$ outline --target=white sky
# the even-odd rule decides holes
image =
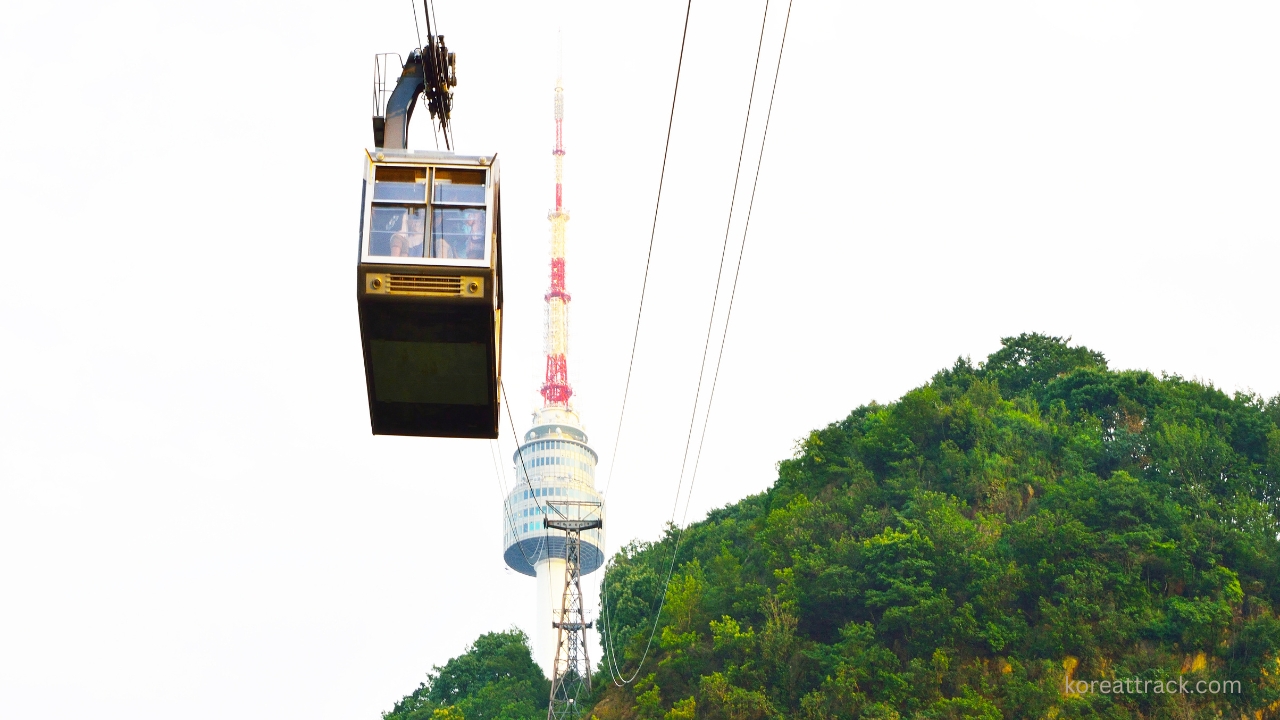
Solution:
[[[265,0],[189,2],[12,3],[0,17],[0,212],[5,273],[0,306],[0,717],[374,718],[482,632],[531,623],[534,587],[502,566],[499,495],[486,442],[370,437],[353,291],[361,152],[369,143],[372,54],[415,46],[410,2],[320,3]],[[767,487],[797,439],[870,400],[891,401],[964,354],[980,360],[1006,336],[1030,330],[1069,336],[1105,353],[1114,367],[1164,370],[1270,396],[1280,393],[1277,326],[1280,10],[1275,4],[1101,1],[848,3],[796,1],[729,341],[689,518]],[[684,4],[546,3],[437,0],[440,25],[459,61],[455,124],[462,150],[499,153],[503,167],[507,282],[506,380],[522,431],[540,381],[556,25],[564,17],[569,285],[574,298],[570,371],[578,404],[608,477],[661,155]],[[631,396],[609,499],[609,545],[656,536],[671,512],[731,189],[762,3],[696,0]],[[761,83],[770,81],[780,25],[769,23]],[[748,187],[761,127],[754,123],[742,182]],[[432,145],[421,118],[412,144]]]

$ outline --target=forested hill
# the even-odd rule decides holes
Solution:
[[[605,572],[617,669],[634,683],[619,687],[601,665],[592,712],[600,720],[938,718],[1280,718],[1280,522],[1280,400],[1224,392],[1180,377],[1109,369],[1102,354],[1052,337],[1024,334],[976,366],[963,359],[893,404],[864,406],[805,439],[770,490],[709,514],[684,533],[650,653],[641,664],[676,537],[624,547]],[[387,720],[542,720],[547,689],[519,632],[486,635],[395,707]],[[1219,694],[1194,693],[1200,680]]]
[[[796,456],[779,464],[776,484],[766,492],[715,512],[685,532],[652,648],[633,684],[618,688],[601,672],[594,713],[601,720],[708,718],[1125,718],[1280,717],[1280,522],[1280,400],[1224,392],[1180,377],[1109,369],[1102,354],[1052,337],[1024,334],[976,366],[963,359],[893,404],[865,406],[803,440]],[[606,576],[617,662],[626,678],[637,671],[675,542],[671,531],[661,542],[632,544],[614,557]]]

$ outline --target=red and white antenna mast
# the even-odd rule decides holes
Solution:
[[[566,353],[568,340],[567,309],[570,298],[565,285],[565,227],[569,217],[563,206],[563,160],[565,153],[563,142],[563,104],[562,71],[557,76],[554,106],[555,130],[555,147],[552,152],[555,160],[555,208],[547,215],[551,223],[550,264],[550,287],[545,296],[546,308],[545,340],[546,368],[545,380],[540,392],[544,399],[544,407],[570,407],[569,402],[573,392],[568,380]]]

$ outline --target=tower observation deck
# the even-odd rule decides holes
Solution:
[[[537,577],[537,617],[534,641],[534,658],[551,678],[559,641],[551,623],[563,620],[566,574],[566,533],[545,528],[543,519],[603,520],[602,496],[595,489],[596,452],[589,446],[587,434],[571,403],[573,391],[568,379],[568,306],[571,298],[566,289],[565,262],[565,228],[570,216],[563,206],[563,88],[558,78],[555,93],[555,206],[548,216],[550,223],[550,286],[544,297],[546,308],[544,333],[546,362],[545,380],[540,389],[544,404],[533,416],[532,426],[520,440],[520,448],[512,458],[518,481],[505,501],[504,560],[514,571]],[[579,570],[582,575],[598,570],[604,562],[602,530],[598,527],[580,532]]]
[[[519,451],[512,457],[519,483],[508,497],[506,511],[513,522],[504,523],[504,559],[508,566],[524,575],[537,576],[539,563],[547,558],[563,558],[565,539],[543,529],[543,515],[551,511],[545,503],[551,502],[573,519],[577,519],[571,506],[559,505],[564,501],[601,502],[601,495],[595,490],[594,477],[598,456],[587,443],[587,436],[575,412],[568,408],[545,407],[534,413],[533,426],[524,436]],[[598,569],[604,561],[601,529],[582,532],[582,572],[586,574]],[[599,517],[598,511],[591,510],[591,518]],[[528,471],[528,484],[524,480],[525,467]]]

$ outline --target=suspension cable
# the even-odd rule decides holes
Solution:
[[[416,14],[416,4],[413,0],[409,0],[410,2],[413,13],[415,25],[415,33],[417,36],[418,43],[418,47],[421,48],[422,46],[420,33],[418,20]]]
[[[704,415],[704,423],[690,480],[690,486],[680,524],[675,526],[676,532],[663,589],[646,646],[635,671],[630,678],[624,678],[618,663],[612,637],[606,578],[602,578],[602,593],[604,604],[606,633],[605,644],[609,659],[610,671],[616,686],[628,684],[638,676],[650,651],[670,583],[684,531],[709,417],[723,352],[734,297],[741,266],[742,248],[734,273],[733,289],[720,349],[713,374],[712,388]],[[749,124],[767,19],[769,2],[766,0],[745,119],[730,205],[722,246],[722,251],[704,345],[700,373],[688,430],[671,522],[673,526],[688,459],[690,445],[706,364],[726,255]],[[773,97],[771,93],[769,110],[761,143],[761,160],[767,135],[768,119],[771,114]],[[787,30],[785,25],[779,55],[779,68]],[[757,185],[760,170],[758,161],[756,171]],[[744,225],[743,243],[745,243],[747,229]],[[776,93],[777,71],[773,86]],[[752,204],[756,187],[753,183]],[[789,23],[790,5],[787,18]],[[749,225],[750,208],[747,223]]]
[[[503,506],[503,513],[512,531],[513,536],[518,536],[514,515],[507,501],[507,491],[503,479],[504,473],[501,472],[496,448],[497,440],[491,440],[489,445],[491,458],[495,469],[495,477],[498,482],[501,499]],[[516,546],[527,563],[533,568],[534,562],[524,550],[523,543],[517,541]],[[539,556],[544,546],[540,544],[535,556]]]
[[[770,102],[766,117],[749,204],[744,224],[739,252],[719,350],[714,371],[712,383],[690,484],[690,496],[686,501],[682,524],[687,517],[693,484],[696,480],[702,450],[716,388],[730,324],[743,257],[761,169],[768,130],[782,57],[782,52],[785,47],[786,23],[781,40],[779,56],[771,91]],[[786,22],[789,24],[790,0]]]
[[[560,509],[549,503],[542,503],[537,497],[528,474],[518,434],[516,432],[505,388],[499,377],[499,386],[511,430],[517,445],[517,452],[523,472],[524,481],[529,489],[532,498],[538,506],[542,515],[547,514],[540,509],[544,507],[552,509],[563,518],[567,517]]]
[[[617,451],[620,439],[634,363],[646,293],[662,193],[679,86],[683,64],[683,59],[691,10],[692,0],[688,0],[670,111],[659,181],[642,285],[633,336],[633,342],[615,436],[615,444],[603,494],[606,501],[611,487],[612,476],[616,465]]]
[[[433,0],[423,0],[431,52],[431,61],[435,78],[440,79],[445,68],[440,68],[439,59],[436,52],[436,32],[439,28],[438,17],[435,11]],[[442,106],[439,123],[441,132],[444,136],[447,151],[453,148],[453,137],[450,124],[445,116],[448,109]],[[435,128],[433,119],[433,133]]]

